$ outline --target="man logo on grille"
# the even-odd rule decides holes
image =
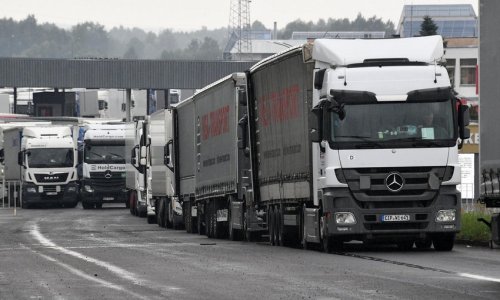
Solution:
[[[388,175],[385,180],[385,183],[389,191],[393,192],[397,192],[401,190],[403,187],[405,183],[404,179],[399,173],[395,172],[393,172]]]
[[[104,177],[107,179],[110,179],[112,176],[111,171],[107,170],[105,173]]]

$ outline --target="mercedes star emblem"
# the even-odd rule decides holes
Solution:
[[[396,172],[392,172],[386,177],[385,182],[386,185],[389,191],[393,192],[397,192],[401,190],[403,187],[405,182],[404,179],[401,174],[400,174]]]
[[[105,177],[106,179],[110,179],[112,176],[112,175],[110,171],[106,171],[105,173]]]

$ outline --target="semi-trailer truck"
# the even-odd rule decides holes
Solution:
[[[67,207],[75,207],[78,203],[78,198],[76,160],[77,155],[75,143],[72,136],[72,132],[70,126],[39,126],[35,127],[15,127],[4,131],[5,176],[7,180],[17,180],[21,183],[22,203],[23,208],[28,208],[34,205],[56,204]]]
[[[126,167],[126,185],[128,202],[131,214],[142,217],[147,217],[147,205],[151,200],[151,180],[150,149],[150,139],[147,132],[148,124],[147,120],[143,119],[139,119],[125,124],[125,133],[126,139],[125,143]]]
[[[82,176],[80,179],[80,198],[84,209],[89,209],[94,207],[101,208],[104,203],[124,203],[128,209],[129,204],[126,187],[125,130],[125,125],[118,123],[112,123],[110,124],[89,124],[82,127],[84,133],[82,149],[79,156],[82,166]]]
[[[404,249],[433,247],[437,250],[452,250],[455,235],[460,229],[460,194],[455,187],[460,181],[460,167],[458,163],[458,138],[468,139],[467,109],[458,102],[451,89],[447,71],[443,65],[443,40],[438,36],[413,38],[376,40],[333,40],[319,39],[268,58],[258,63],[243,74],[234,74],[203,89],[174,108],[178,116],[174,137],[179,155],[187,155],[185,159],[178,158],[179,167],[194,165],[189,168],[193,175],[184,178],[195,187],[194,201],[197,205],[197,229],[211,237],[229,236],[234,239],[242,235],[250,239],[255,235],[267,233],[273,246],[300,242],[305,248],[311,243],[320,244],[326,252],[341,247],[344,242],[353,240],[393,243]]]

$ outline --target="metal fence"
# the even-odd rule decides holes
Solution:
[[[4,209],[11,208],[15,209],[22,206],[22,193],[20,193],[21,189],[21,181],[5,181],[5,180],[1,183],[0,190],[1,204],[0,208]]]

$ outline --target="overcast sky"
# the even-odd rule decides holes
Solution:
[[[33,14],[40,23],[50,22],[66,28],[87,21],[93,21],[101,24],[110,29],[115,26],[138,27],[148,30],[158,31],[167,28],[185,31],[200,29],[204,26],[210,29],[227,27],[229,20],[230,0],[82,0],[0,0],[0,18],[12,18],[16,20],[24,19],[28,14]],[[377,16],[385,21],[390,20],[397,24],[404,4],[472,4],[478,15],[478,0],[310,0],[304,1],[282,0],[252,0],[251,6],[251,21],[258,20],[264,23],[265,27],[272,28],[275,20],[279,28],[283,28],[287,23],[297,19],[316,22],[320,18],[345,18],[354,19],[360,11],[364,17]]]

